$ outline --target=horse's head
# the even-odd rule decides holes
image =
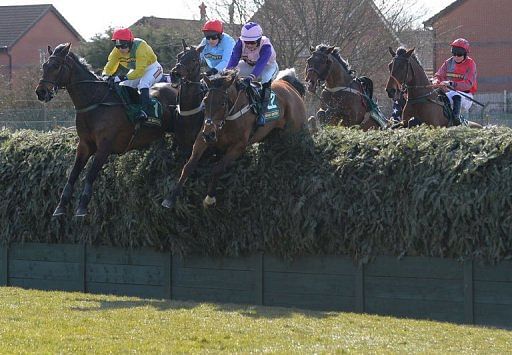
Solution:
[[[332,64],[332,60],[329,55],[332,53],[335,48],[334,46],[317,45],[316,49],[310,45],[310,50],[311,54],[306,61],[307,62],[306,71],[306,79],[305,79],[308,83],[308,91],[312,92],[316,92],[317,82],[326,80],[330,68]]]
[[[238,79],[238,73],[234,70],[224,72],[221,76],[214,79],[205,78],[203,79],[209,88],[207,93],[204,98],[205,116],[202,133],[203,140],[207,143],[213,143],[217,142],[219,134],[224,126],[226,119],[232,112],[235,107],[241,96],[243,90]]]
[[[183,51],[177,55],[177,61],[175,67],[171,71],[171,81],[175,86],[179,85],[183,81],[199,81],[200,71],[200,54],[203,48],[201,47],[187,46],[185,40],[182,40],[183,47]]]
[[[388,93],[388,97],[398,99],[400,92],[406,90],[407,86],[411,84],[414,79],[414,72],[411,66],[410,60],[415,48],[407,50],[400,46],[395,53],[389,46],[389,51],[393,59],[388,65],[390,74],[386,87],[386,92]]]
[[[69,42],[65,44],[61,44],[53,50],[48,46],[49,59],[42,65],[42,76],[36,89],[38,100],[46,102],[51,100],[59,89],[65,87],[70,81],[72,70],[72,65],[71,61],[74,60],[68,56],[71,45]]]

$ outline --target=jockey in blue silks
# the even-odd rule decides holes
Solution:
[[[202,61],[206,62],[208,69],[205,74],[209,76],[216,74],[225,69],[231,56],[235,42],[233,38],[223,31],[223,23],[219,20],[209,20],[204,25],[202,29],[204,36],[198,48],[201,52],[200,57]]]

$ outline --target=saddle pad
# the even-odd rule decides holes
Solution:
[[[127,86],[121,85],[116,85],[116,91],[123,101],[125,110],[129,121],[135,124],[138,120],[139,113],[141,109],[141,105],[139,103],[139,98],[137,90]],[[156,98],[151,98],[151,103],[152,109],[147,111],[148,119],[147,124],[160,126],[163,114],[163,109],[161,104]]]
[[[272,121],[279,119],[280,115],[280,108],[277,96],[273,90],[271,90],[271,94],[270,95],[266,113],[265,114],[265,118],[267,122]]]

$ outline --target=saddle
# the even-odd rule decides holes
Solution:
[[[129,121],[135,124],[139,123],[138,122],[138,116],[141,109],[140,96],[137,89],[128,86],[122,85],[115,85],[116,92],[123,102],[124,107]],[[152,109],[147,121],[143,124],[154,126],[161,126],[161,122],[163,114],[163,109],[161,103],[155,98],[151,98]]]
[[[448,126],[457,126],[461,124],[458,118],[454,116],[450,101],[446,94],[441,90],[437,90],[438,100],[443,103],[443,112],[444,116],[448,119]]]

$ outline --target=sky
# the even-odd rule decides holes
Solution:
[[[17,5],[46,4],[52,4],[77,31],[87,40],[97,34],[102,34],[110,27],[128,27],[144,16],[152,16],[166,18],[199,19],[199,10],[198,6],[201,1],[193,0],[169,0],[163,1],[157,0],[136,2],[137,6],[129,6],[135,2],[127,1],[127,2],[112,0],[88,0],[84,1],[64,0],[49,0],[45,1],[31,0],[0,0],[0,6]],[[427,10],[426,20],[443,9],[456,0],[417,0],[418,4]]]

